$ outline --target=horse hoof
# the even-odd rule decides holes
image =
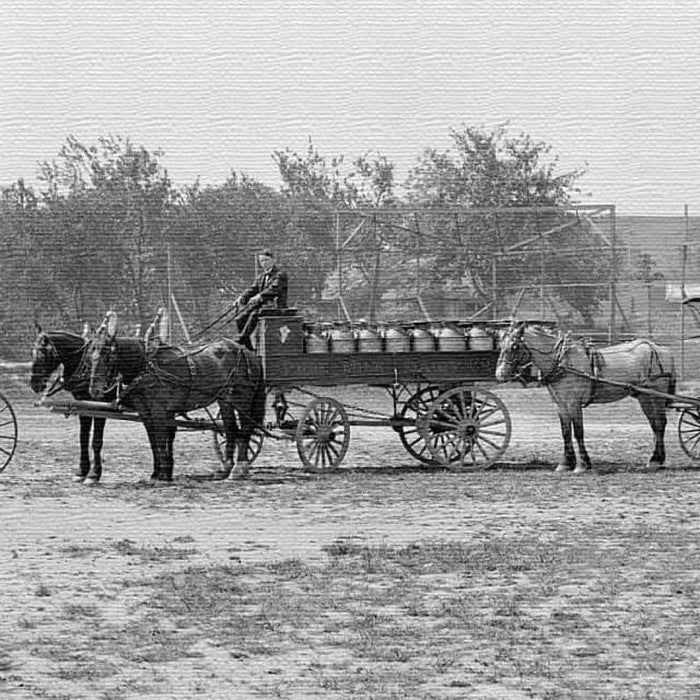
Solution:
[[[87,476],[83,475],[75,474],[77,475],[73,475],[72,480],[75,483],[83,483]]]
[[[229,480],[240,480],[248,478],[249,467],[249,463],[239,463],[231,470],[227,478]]]
[[[86,477],[84,481],[83,480],[83,485],[88,486],[96,486],[99,484],[99,480],[95,478],[90,477]]]
[[[212,477],[213,480],[225,480],[230,476],[231,470],[220,469],[215,471]]]
[[[560,464],[554,469],[555,473],[563,473],[571,471],[571,469],[568,465],[564,464]]]
[[[579,467],[577,466],[573,471],[574,474],[579,474],[588,473],[590,470],[590,468],[585,466]]]
[[[234,473],[233,472],[227,477],[226,481],[239,481],[246,480],[249,476],[245,473],[240,473],[242,472]]]

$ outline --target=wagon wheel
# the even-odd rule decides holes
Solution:
[[[299,455],[307,470],[317,472],[337,467],[342,461],[347,451],[350,438],[350,425],[347,413],[343,406],[333,398],[325,397],[318,397],[306,406],[296,429],[296,442]]]
[[[440,388],[436,386],[429,386],[412,395],[404,405],[399,415],[399,419],[411,421],[412,425],[399,425],[397,429],[401,441],[405,449],[415,458],[425,464],[433,465],[438,464],[431,454],[421,430],[421,423],[425,418],[431,405],[441,392]]]
[[[422,424],[424,438],[434,459],[441,464],[455,469],[472,470],[485,469],[493,465],[507,448],[511,433],[511,420],[505,405],[498,397],[486,390],[475,386],[459,386],[443,392],[433,402]]]
[[[249,463],[252,463],[257,457],[261,451],[264,439],[264,433],[256,427],[250,439],[246,455]],[[227,467],[226,458],[226,450],[227,440],[222,427],[221,430],[215,429],[212,433],[215,451],[222,464]],[[221,420],[221,412],[218,408],[214,419],[218,422]],[[239,412],[235,411],[237,421]]]
[[[700,407],[684,408],[680,415],[678,423],[678,435],[680,444],[684,452],[693,460],[700,460]]]
[[[9,401],[0,392],[0,472],[4,471],[11,460],[16,449],[18,437],[18,429],[16,416]]]

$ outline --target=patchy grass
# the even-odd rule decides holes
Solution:
[[[625,548],[605,547],[604,538],[592,532],[564,533],[559,538],[498,538],[475,544],[430,541],[401,546],[364,546],[339,540],[327,547],[328,561],[313,566],[293,559],[256,566],[189,567],[178,573],[164,573],[150,583],[152,604],[179,627],[196,631],[190,641],[204,637],[217,646],[228,647],[235,658],[265,657],[285,660],[307,649],[313,658],[305,668],[316,680],[316,689],[360,695],[441,697],[460,688],[478,694],[491,686],[536,697],[580,696],[605,697],[611,688],[625,688],[628,698],[661,695],[672,681],[689,694],[698,687],[700,643],[694,633],[700,623],[697,588],[666,577],[664,546],[670,535],[641,527],[630,533]],[[154,639],[148,660],[188,653],[186,644],[174,645],[169,637]],[[686,578],[700,565],[697,555],[687,563]]]
[[[128,539],[123,539],[113,544],[114,549],[121,555],[139,557],[142,562],[161,562],[165,561],[186,559],[196,553],[195,548],[174,547],[168,544],[160,545],[139,545]]]

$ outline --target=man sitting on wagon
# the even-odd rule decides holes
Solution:
[[[277,264],[271,250],[265,248],[258,256],[258,261],[263,271],[256,278],[251,286],[237,298],[235,303],[241,311],[236,317],[239,334],[238,342],[252,350],[251,337],[256,326],[262,309],[287,309],[287,274]]]

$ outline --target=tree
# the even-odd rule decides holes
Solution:
[[[486,304],[497,290],[491,288],[496,254],[502,254],[520,242],[540,236],[536,256],[553,254],[562,246],[591,245],[591,235],[585,226],[567,216],[543,208],[566,207],[579,192],[576,184],[584,171],[579,169],[558,174],[559,158],[552,156],[552,147],[525,134],[510,137],[505,124],[490,130],[464,125],[459,129],[450,129],[453,150],[426,149],[409,174],[405,186],[411,204],[433,209],[454,205],[478,211],[457,218],[436,213],[427,227],[436,235],[430,274],[432,279],[455,283],[466,277],[467,286]],[[539,260],[533,265],[532,249],[523,248],[520,253],[499,258],[499,278],[525,285],[533,283],[541,266]],[[600,293],[562,287],[558,293],[588,318],[600,300]],[[607,267],[606,256],[594,253],[587,261],[587,280],[605,278]],[[563,279],[580,269],[580,260],[561,257],[555,275]],[[560,234],[543,236],[543,232],[562,230]],[[523,207],[540,208],[540,212],[524,211]]]
[[[118,136],[102,136],[95,145],[87,146],[70,135],[55,160],[41,163],[39,177],[43,185],[43,204],[47,212],[46,244],[52,246],[57,259],[61,285],[73,299],[90,298],[124,311],[144,327],[153,315],[155,307],[162,303],[169,220],[177,194],[171,184],[167,172],[160,164],[161,151],[150,151]],[[86,312],[84,305],[80,305],[79,312]]]
[[[302,155],[288,148],[274,153],[273,157],[278,166],[283,183],[282,190],[291,201],[295,215],[288,234],[298,252],[299,268],[313,284],[308,290],[312,298],[319,298],[326,277],[336,262],[335,210],[356,210],[365,207],[391,207],[396,205],[394,163],[381,153],[369,152],[355,158],[348,164],[344,156],[326,157],[317,152],[310,138],[307,152]],[[364,309],[371,320],[376,318],[378,302],[381,293],[382,251],[388,246],[385,231],[380,225],[367,226],[350,250],[353,256],[348,273],[354,268],[364,283],[356,301]]]
[[[176,210],[171,238],[173,245],[173,261],[179,281],[183,284],[182,292],[192,303],[192,311],[198,325],[202,327],[231,305],[231,301],[250,283],[255,273],[255,253],[266,246],[280,249],[285,239],[285,231],[290,218],[285,198],[271,188],[248,177],[233,172],[222,185],[201,187],[198,181],[185,189]]]

